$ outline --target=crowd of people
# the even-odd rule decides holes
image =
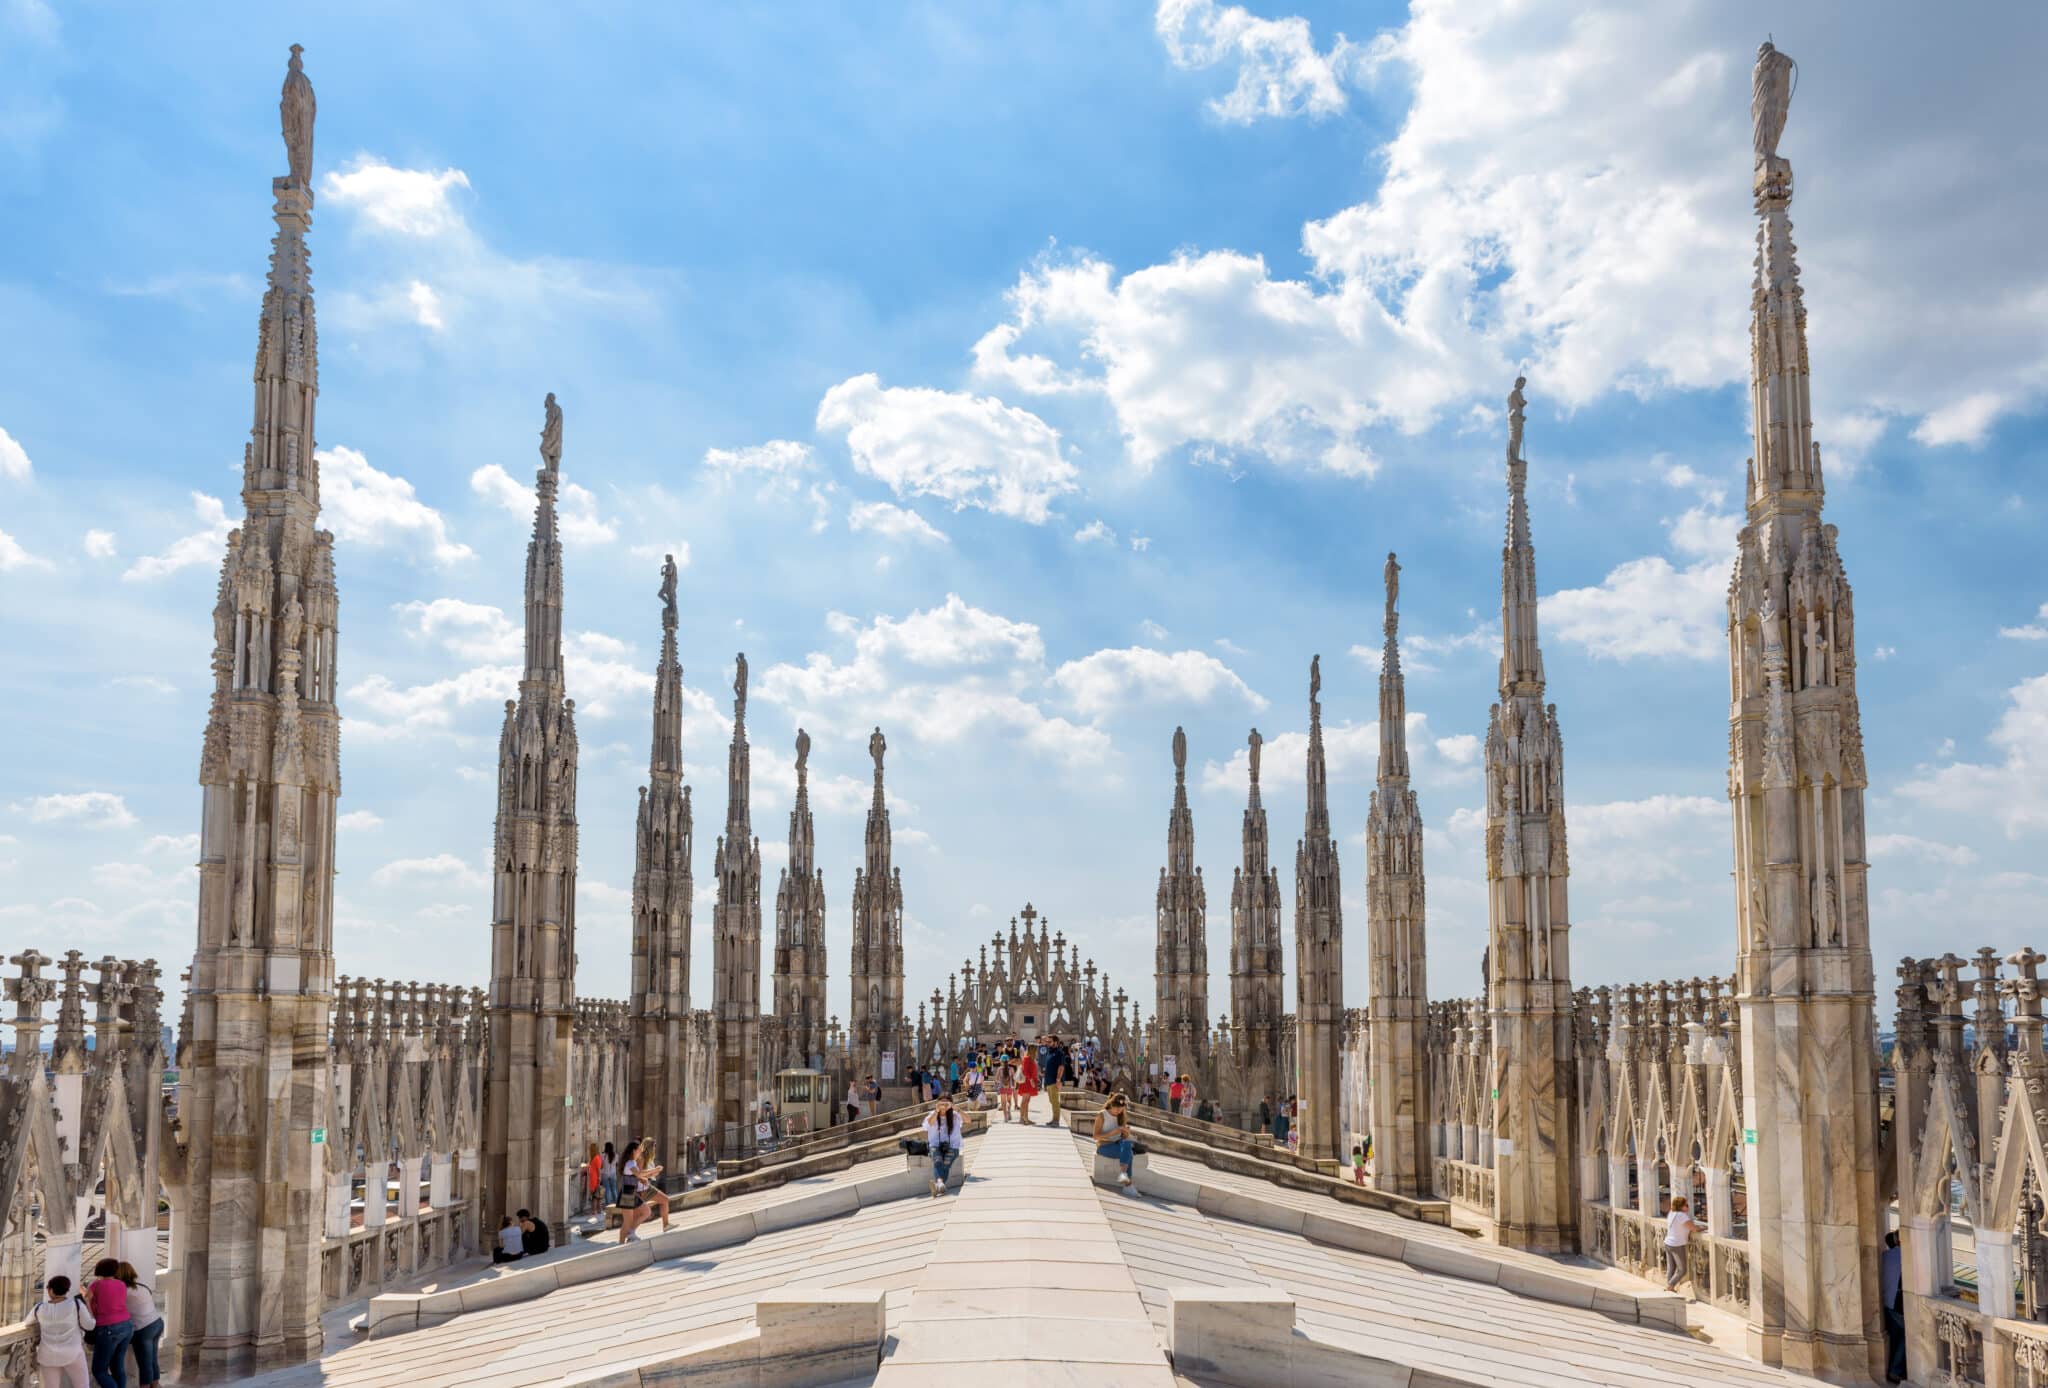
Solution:
[[[61,1274],[48,1278],[45,1298],[32,1312],[38,1329],[36,1361],[44,1388],[128,1388],[127,1363],[132,1353],[139,1388],[157,1388],[160,1383],[159,1346],[166,1327],[151,1288],[128,1262],[101,1258],[80,1292],[74,1292],[72,1278]]]

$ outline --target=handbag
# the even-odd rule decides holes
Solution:
[[[615,1203],[616,1208],[623,1210],[637,1209],[643,1202],[642,1198],[636,1189],[621,1191]]]
[[[929,1144],[928,1140],[921,1136],[901,1139],[899,1143],[900,1148],[906,1155],[922,1157],[930,1155]]]

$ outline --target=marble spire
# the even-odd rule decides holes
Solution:
[[[809,734],[800,728],[796,740],[796,795],[789,819],[788,860],[777,887],[773,980],[774,1010],[786,1052],[776,1060],[779,1068],[800,1067],[823,1061],[826,1044],[828,962],[825,943],[825,898],[822,870],[815,865],[815,835],[808,791]]]
[[[1539,642],[1535,559],[1526,494],[1527,464],[1523,454],[1526,380],[1518,377],[1508,398],[1507,519],[1502,558],[1502,647],[1499,700],[1490,711],[1485,761],[1488,802],[1487,866],[1489,910],[1488,1003],[1492,1018],[1496,1162],[1495,1217],[1500,1239],[1510,1245],[1557,1251],[1577,1247],[1578,1173],[1572,1139],[1576,1086],[1572,1038],[1566,848],[1561,743],[1555,706],[1544,704],[1545,674]]]
[[[1427,1196],[1434,1186],[1425,1046],[1427,1011],[1423,829],[1417,798],[1409,783],[1409,762],[1405,731],[1405,687],[1397,638],[1400,565],[1390,552],[1384,570],[1386,594],[1379,696],[1379,752],[1376,783],[1369,807],[1367,838],[1371,1128],[1376,1188],[1406,1195]]]
[[[717,900],[714,910],[714,1020],[718,1031],[715,1118],[723,1125],[749,1124],[757,1111],[766,1085],[760,1036],[760,979],[762,914],[760,848],[750,824],[750,750],[746,734],[747,660],[743,652],[736,656],[732,737],[728,757],[727,823],[716,849]]]
[[[1341,1085],[1340,1053],[1343,1019],[1342,912],[1337,843],[1331,832],[1327,795],[1327,771],[1320,707],[1320,656],[1310,666],[1310,724],[1306,764],[1307,804],[1303,837],[1298,845],[1295,920],[1297,975],[1296,1046],[1302,1156],[1334,1164],[1339,1158],[1338,1116]]]
[[[1254,1112],[1260,1099],[1281,1097],[1279,1065],[1285,1004],[1281,890],[1277,870],[1270,865],[1268,822],[1260,791],[1261,735],[1255,727],[1248,735],[1248,796],[1241,827],[1241,862],[1233,877],[1231,897],[1231,1015],[1236,1043],[1244,1072],[1245,1106]]]
[[[629,1057],[629,1129],[637,1136],[653,1138],[662,1152],[680,1153],[688,1132],[685,1120],[684,1059],[690,1040],[690,967],[693,900],[693,821],[690,788],[682,781],[682,672],[677,653],[677,571],[672,554],[664,559],[660,589],[662,638],[654,691],[648,784],[641,788],[635,833],[631,1012],[635,1041]]]
[[[868,741],[873,764],[873,792],[866,823],[864,866],[856,870],[852,897],[853,935],[850,971],[850,1061],[857,1076],[881,1078],[881,1055],[894,1053],[900,1082],[909,1060],[901,1023],[905,1015],[901,877],[892,862],[890,819],[884,789],[885,738],[878,726]]]
[[[526,560],[524,664],[516,701],[507,701],[501,732],[494,865],[489,1006],[490,1061],[484,1109],[483,1193],[489,1209],[530,1208],[553,1224],[566,1214],[562,1166],[567,1157],[566,1097],[569,1092],[569,1045],[575,1006],[575,886],[578,852],[576,806],[578,750],[573,701],[566,697],[562,653],[563,556],[556,511],[563,440],[563,413],[551,393],[544,400],[534,522]]]
[[[231,1377],[317,1354],[322,1346],[320,1248],[328,1179],[321,1142],[331,1111],[325,1039],[332,1002],[336,806],[340,788],[335,680],[338,622],[331,533],[320,528],[320,481],[315,439],[318,345],[307,238],[314,204],[311,167],[315,98],[294,44],[279,106],[290,173],[272,180],[274,235],[258,327],[253,422],[242,468],[243,521],[228,537],[214,608],[213,687],[200,758],[202,794],[196,944],[191,970],[178,1116],[187,1141],[167,1151],[164,1181],[178,1191],[186,1286],[167,1345],[188,1380]]]
[[[1183,728],[1176,727],[1173,737],[1174,791],[1167,832],[1167,861],[1161,870],[1156,894],[1155,1025],[1162,1054],[1174,1054],[1179,1070],[1206,1078],[1209,1031],[1206,926],[1206,891],[1200,868],[1194,864],[1194,831],[1186,784],[1187,739]]]
[[[1744,1075],[1800,1079],[1744,1085],[1742,1166],[1749,1175],[1752,1272],[1748,1340],[1755,1358],[1835,1381],[1864,1381],[1881,1367],[1880,1307],[1876,1275],[1884,1228],[1880,1191],[1873,961],[1870,944],[1863,794],[1867,783],[1856,681],[1854,605],[1833,525],[1824,523],[1821,454],[1813,436],[1806,315],[1791,227],[1792,167],[1776,152],[1789,109],[1794,64],[1766,41],[1753,76],[1753,205],[1758,219],[1751,310],[1753,456],[1727,604],[1731,679],[1729,790],[1733,807],[1738,1002]],[[2012,1317],[2016,1306],[2010,1231],[1979,1233],[1980,1305],[1986,1315]],[[1905,1291],[1932,1297],[1947,1284],[1943,1271],[1909,1261]],[[1730,1153],[1708,1153],[1709,1207],[1727,1186]],[[1909,1246],[1934,1246],[1932,1218],[1907,1208]]]

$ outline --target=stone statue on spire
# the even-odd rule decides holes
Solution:
[[[562,452],[563,426],[562,413],[554,395],[551,391],[546,395],[544,406],[545,413],[544,426],[541,437],[540,450],[546,469],[551,473],[558,470]]]
[[[1252,728],[1249,733],[1248,742],[1249,779],[1255,785],[1259,781],[1261,753],[1263,739],[1257,728]]]
[[[747,694],[748,668],[745,655],[742,651],[736,655],[736,670],[733,688],[735,697],[735,722],[736,728],[744,722]]]
[[[1312,712],[1317,712],[1314,706],[1319,698],[1321,684],[1320,669],[1320,658],[1318,654],[1312,657],[1310,676],[1310,688],[1309,695],[1312,706]]]
[[[1526,384],[1526,377],[1518,375],[1507,401],[1509,420],[1508,457],[1512,459],[1520,459],[1524,431],[1526,399],[1523,394],[1523,388]]]
[[[1755,160],[1759,169],[1777,162],[1777,146],[1786,124],[1796,63],[1767,39],[1759,48],[1752,81],[1752,119]]]
[[[293,44],[290,48],[288,71],[281,93],[280,112],[282,131],[288,152],[289,180],[295,188],[309,189],[316,104],[314,90],[303,70],[301,45]]]
[[[1187,753],[1187,739],[1183,728],[1177,725],[1172,740],[1172,751],[1177,781],[1185,778]]]
[[[1383,572],[1386,592],[1384,626],[1385,631],[1390,638],[1396,629],[1400,566],[1395,553],[1389,552]]]
[[[659,596],[664,604],[663,624],[666,629],[674,630],[678,622],[677,597],[677,570],[673,555],[665,555]]]
[[[811,739],[806,731],[800,727],[796,739],[796,769],[800,784],[807,776],[807,763],[811,745]]]
[[[886,751],[886,741],[879,727],[875,727],[869,742],[869,750],[874,762],[876,778],[879,781],[883,773],[884,756]]]

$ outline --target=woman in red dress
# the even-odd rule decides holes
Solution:
[[[1041,1078],[1034,1047],[1026,1046],[1018,1072],[1017,1088],[1021,1121],[1028,1125],[1032,1122],[1029,1115],[1032,1098],[1041,1091]]]

